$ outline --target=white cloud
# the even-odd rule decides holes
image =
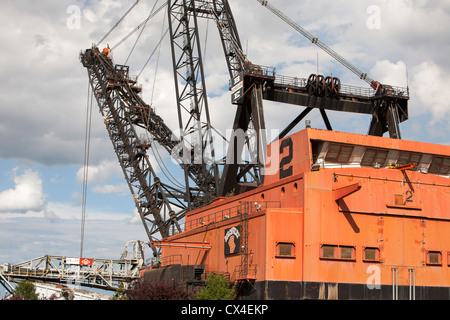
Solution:
[[[403,61],[399,61],[396,63],[391,62],[388,60],[381,60],[383,61],[378,61],[372,69],[370,73],[376,81],[378,81],[383,84],[388,84],[394,86],[402,87],[406,88],[408,84],[407,77],[407,69],[406,65]]]
[[[61,221],[61,218],[53,211],[44,210],[43,213],[45,218],[50,221],[53,222],[57,222]]]
[[[87,167],[88,173],[88,184],[104,183],[115,177],[122,177],[123,175],[122,171],[118,162],[119,161],[104,161],[97,165],[91,165]],[[76,178],[79,183],[83,183],[84,166],[77,171]]]
[[[64,178],[60,177],[58,176],[60,175],[57,175],[49,181],[53,182],[52,183],[56,184],[60,184],[64,183]]]
[[[80,206],[82,205],[82,194],[80,192],[76,191],[75,191],[71,193],[71,202],[73,205]]]
[[[122,196],[124,195],[128,195],[130,192],[128,185],[125,183],[126,184],[115,185],[107,184],[94,186],[92,189],[93,192],[99,194],[118,194]]]
[[[423,108],[416,111],[420,114],[432,113],[433,122],[443,121],[448,126],[450,119],[450,92],[448,89],[448,83],[450,83],[450,76],[444,73],[440,67],[431,61],[426,61],[413,69],[412,91],[415,97],[423,104]]]
[[[43,183],[39,175],[39,173],[31,170],[26,170],[20,175],[17,174],[18,168],[13,171],[14,177],[13,179],[15,184],[14,188],[6,190],[0,193],[0,212],[12,212],[25,213],[28,211],[39,211],[45,208],[47,195],[43,192]]]
[[[119,162],[115,161],[105,160],[96,165],[90,165],[87,167],[88,181],[88,185],[94,185],[92,191],[98,194],[120,193],[129,192],[129,190],[126,184],[114,185],[108,182],[112,180],[117,179],[124,180],[124,175]],[[160,168],[153,154],[148,154],[149,160],[151,163],[156,174],[160,173]],[[85,171],[83,166],[76,172],[76,181],[82,184]]]
[[[142,224],[142,220],[138,211],[136,207],[133,211],[133,215],[132,217],[127,219],[128,223],[133,225],[137,225]]]
[[[18,263],[45,255],[68,256],[79,256],[81,238],[80,233],[81,223],[80,219],[69,216],[76,213],[74,209],[64,204],[53,204],[52,209],[58,218],[52,219],[40,216],[31,217],[27,219],[18,219],[14,217],[7,218],[1,217],[0,248],[0,263]],[[117,218],[112,218],[105,213],[87,219],[85,225],[84,256],[91,258],[118,259],[123,251],[125,244],[128,240],[139,240],[148,241],[145,231],[140,221],[134,224],[130,222],[131,218],[124,216]],[[63,210],[70,210],[71,214],[65,216]],[[151,257],[149,249],[147,258]]]

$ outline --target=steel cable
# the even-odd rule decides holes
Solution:
[[[112,33],[125,18],[134,8],[139,2],[141,0],[137,0],[132,6],[124,15],[112,28],[98,43],[96,46],[98,47],[108,36]]]
[[[88,178],[90,155],[90,142],[91,138],[92,118],[93,103],[94,97],[94,91],[91,92],[91,85],[89,81],[88,89],[88,93],[86,113],[85,143],[84,156],[83,182],[82,199],[82,206],[81,229],[80,257],[81,258],[83,257],[84,243],[85,230],[86,212],[87,194],[88,184]]]
[[[132,31],[121,40],[114,46],[111,49],[111,51],[115,50],[118,47],[136,32],[141,28],[150,20],[158,14],[167,4],[167,2],[163,2],[165,3],[162,5],[156,10],[147,18]]]
[[[147,21],[142,28],[142,29],[137,38],[126,60],[124,64],[127,65],[129,60],[131,56],[134,51],[134,50],[142,35],[147,25]],[[159,0],[157,0],[153,6],[149,15],[149,17],[152,15],[155,8]]]

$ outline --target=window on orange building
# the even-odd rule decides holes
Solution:
[[[346,163],[348,163],[353,152],[354,148],[354,146],[350,146],[334,144],[331,144],[326,155],[325,160],[329,162]]]
[[[430,167],[429,169],[429,173],[446,175],[450,173],[450,158],[438,157],[434,157]]]
[[[364,256],[363,261],[372,262],[380,262],[380,249],[376,247],[365,247],[364,250]]]
[[[295,257],[295,245],[294,243],[280,242],[276,244],[276,257]]]
[[[420,154],[409,152],[401,152],[397,161],[397,165],[405,165],[413,163],[420,163],[421,159],[422,159],[422,155]]]
[[[331,245],[322,245],[321,252],[321,258],[330,259],[334,259],[337,257],[336,255],[338,247],[339,246]]]
[[[356,251],[354,247],[346,246],[341,246],[339,247],[340,251],[340,259],[347,260],[353,260],[356,258],[355,251]]]
[[[389,152],[388,150],[378,149],[374,149],[368,148],[370,149],[367,149],[362,160],[361,165],[365,167],[366,166],[374,167],[376,164],[382,167],[383,167],[387,160],[387,155],[388,157]]]
[[[356,251],[355,247],[351,246],[347,246],[327,245],[322,245],[321,248],[320,258],[323,259],[341,260],[348,261],[354,261],[356,258]]]
[[[442,265],[442,253],[439,251],[428,251],[427,254],[427,265]]]

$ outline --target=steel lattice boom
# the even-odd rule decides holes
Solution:
[[[88,70],[91,85],[101,111],[105,124],[119,161],[150,240],[158,238],[157,232],[163,237],[169,236],[170,228],[180,230],[178,222],[185,214],[184,205],[179,199],[186,199],[186,190],[177,190],[163,183],[158,179],[146,152],[150,147],[149,142],[138,137],[137,130],[138,126],[144,127],[152,133],[160,144],[166,148],[172,150],[176,144],[173,140],[172,133],[159,117],[155,115],[151,108],[142,101],[136,93],[140,90],[129,77],[128,66],[114,65],[108,54],[100,51],[95,47],[81,54],[81,61]],[[177,217],[171,206],[175,205],[182,208]]]

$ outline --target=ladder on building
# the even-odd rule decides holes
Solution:
[[[246,282],[256,281],[256,276],[257,266],[249,264],[249,255],[250,257],[249,248],[249,215],[251,208],[250,202],[242,202],[240,206],[240,226],[241,238],[240,259],[241,257],[240,265],[236,268],[235,273],[235,281],[240,285]]]

